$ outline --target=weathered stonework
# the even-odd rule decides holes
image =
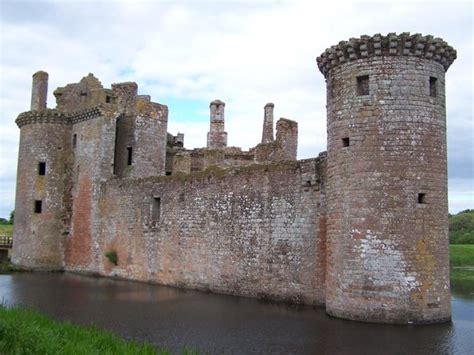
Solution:
[[[447,220],[445,73],[457,53],[439,38],[406,34],[355,38],[326,50],[316,61],[327,82],[328,151],[313,159],[296,161],[298,123],[282,118],[276,123],[276,138],[273,134],[273,104],[265,105],[261,144],[247,151],[227,146],[227,134],[224,130],[224,103],[218,99],[210,102],[210,129],[206,148],[184,149],[184,134],[167,134],[168,107],[152,102],[149,95],[137,95],[137,83],[117,83],[107,90],[91,73],[78,82],[55,90],[57,108],[46,109],[48,74],[40,71],[33,76],[31,111],[20,114],[16,122],[21,129],[12,262],[34,268],[83,272],[232,294],[326,306],[329,315],[362,321],[396,323],[421,323],[440,322],[450,320]],[[110,251],[118,252],[118,265],[113,265],[104,255]]]
[[[328,174],[327,187],[327,251],[326,308],[329,314],[345,318],[378,322],[413,323],[438,322],[450,319],[450,297],[447,228],[448,224],[445,89],[445,71],[455,58],[455,51],[443,41],[426,36],[403,34],[399,36],[391,34],[385,36],[364,37],[344,42],[326,51],[317,61],[327,80]]]

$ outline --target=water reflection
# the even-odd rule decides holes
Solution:
[[[186,346],[212,353],[352,354],[434,354],[469,353],[474,347],[473,335],[474,329],[474,299],[453,296],[453,323],[425,326],[401,326],[368,324],[329,318],[322,308],[316,308],[270,303],[248,298],[225,296],[139,283],[87,277],[69,274],[35,274],[0,275],[0,298],[11,304],[20,304],[35,307],[57,319],[67,319],[82,324],[94,324],[111,330],[124,337],[146,340],[176,351]]]

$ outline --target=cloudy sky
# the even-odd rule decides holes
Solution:
[[[168,105],[170,110],[168,131],[185,133],[185,147],[190,148],[205,146],[209,122],[209,102],[217,98],[226,102],[226,128],[230,145],[248,148],[260,142],[264,103],[275,102],[275,118],[284,117],[299,121],[299,158],[313,157],[326,149],[325,86],[323,77],[317,69],[315,58],[331,45],[364,34],[403,32],[430,34],[444,39],[458,51],[458,58],[447,73],[449,188],[450,213],[474,207],[473,184],[474,166],[473,85],[473,7],[471,2],[440,2],[414,1],[361,2],[311,1],[50,1],[0,0],[0,217],[6,217],[13,208],[19,131],[14,122],[18,114],[29,109],[32,73],[43,69],[50,74],[48,106],[54,107],[53,88],[73,82],[92,72],[108,87],[114,82],[137,81],[140,94],[150,94],[154,101]]]

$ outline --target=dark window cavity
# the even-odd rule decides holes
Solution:
[[[154,197],[153,199],[152,212],[152,222],[159,222],[160,220],[161,201],[162,200],[158,197]]]
[[[436,97],[437,95],[437,78],[433,77],[430,77],[429,83],[430,95],[432,97]]]
[[[168,176],[172,175],[172,172],[170,171],[166,171],[166,176]]]
[[[426,194],[424,193],[419,193],[418,196],[418,204],[425,204],[426,202]]]
[[[80,96],[81,95],[83,97],[87,96],[87,93],[85,92],[81,92]]]
[[[73,148],[76,148],[77,142],[77,134],[73,134]]]
[[[127,147],[127,165],[132,165],[132,147]]]
[[[369,76],[367,75],[363,75],[365,76],[358,76],[357,79],[357,94],[358,96],[369,95]]]
[[[35,200],[34,207],[34,212],[37,213],[42,213],[42,200]]]
[[[342,146],[344,147],[348,147],[350,145],[350,141],[349,137],[344,137],[346,138],[342,138]]]
[[[106,97],[106,103],[111,103],[111,98],[108,94]]]
[[[38,167],[38,175],[44,176],[46,173],[46,163],[44,162],[39,162]]]

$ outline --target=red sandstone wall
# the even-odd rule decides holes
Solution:
[[[255,166],[227,172],[220,170],[202,172],[182,177],[157,177],[139,180],[127,179],[104,183],[94,209],[99,210],[102,218],[98,224],[91,226],[91,245],[98,247],[89,248],[84,258],[89,263],[80,265],[68,265],[68,269],[80,270],[163,284],[209,290],[216,292],[289,300],[311,304],[323,304],[325,299],[324,278],[325,257],[324,253],[325,237],[319,232],[324,223],[324,161],[322,162],[315,159],[279,165]],[[161,198],[161,211],[159,221],[152,221],[153,197]],[[103,254],[112,250],[118,251],[118,266],[113,266]],[[97,265],[90,260],[101,260]]]

